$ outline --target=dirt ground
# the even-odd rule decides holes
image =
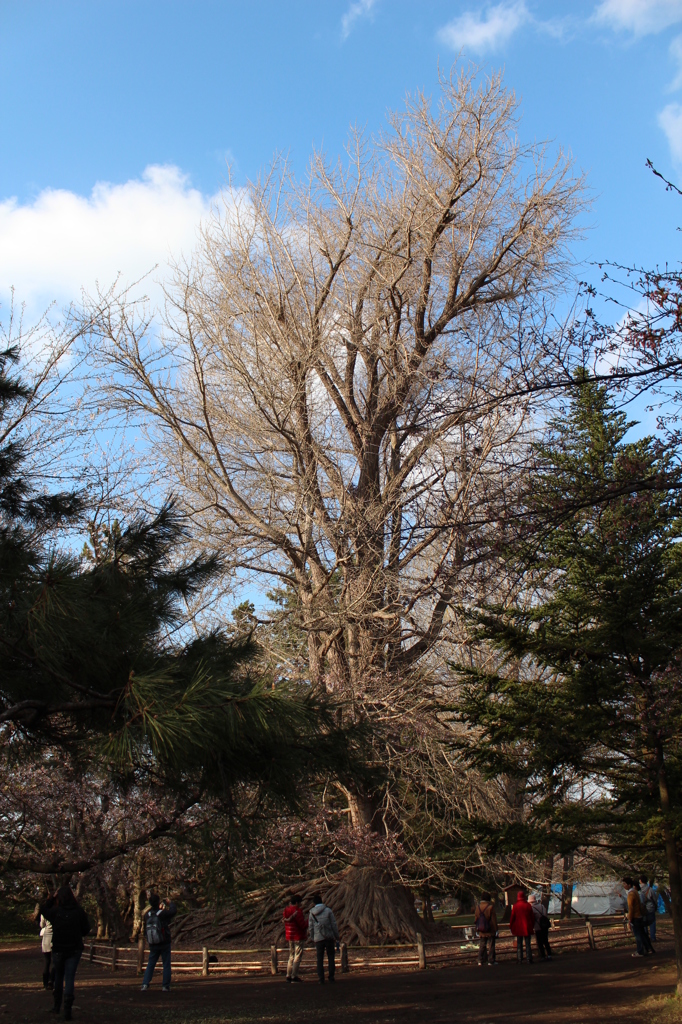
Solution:
[[[519,965],[509,959],[494,967],[467,966],[386,974],[337,974],[335,985],[320,986],[310,972],[300,985],[285,984],[283,976],[226,979],[174,978],[171,993],[160,991],[160,963],[149,992],[140,992],[140,978],[122,972],[115,975],[82,961],[76,980],[75,1021],[84,1024],[245,1024],[257,1021],[273,1024],[377,1024],[497,1024],[503,1022],[557,1024],[592,1024],[606,1020],[615,1024],[669,1024],[682,1022],[682,1004],[672,998],[675,983],[672,943],[660,943],[656,956],[633,960],[630,947],[562,954],[550,962]],[[53,1000],[41,987],[42,962],[38,945],[18,947],[0,949],[0,1020],[26,1024],[53,1019],[46,1014]],[[305,958],[312,960],[312,951],[306,951]]]

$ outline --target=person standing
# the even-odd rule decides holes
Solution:
[[[528,902],[524,890],[519,890],[517,900],[512,907],[510,925],[511,934],[517,937],[517,959],[519,963],[523,962],[523,951],[525,942],[526,953],[529,964],[533,962],[531,943],[531,937],[534,933],[535,917],[532,909]]]
[[[36,904],[34,916],[33,920],[38,923],[40,929],[39,933],[41,940],[41,949],[44,961],[43,966],[43,986],[45,990],[54,988],[54,968],[51,969],[52,947],[52,925],[40,913],[40,905]]]
[[[51,967],[52,951],[52,944],[53,932],[51,923],[44,917],[40,914],[40,927],[41,947],[44,959],[43,976],[43,987],[46,989],[54,989],[54,966]]]
[[[479,956],[478,965],[483,967],[486,963],[492,966],[496,964],[495,948],[497,928],[496,910],[489,892],[485,891],[481,893],[480,900],[474,910],[475,925],[479,938]],[[488,942],[490,946],[490,955],[488,958]]]
[[[148,989],[159,957],[161,958],[163,967],[162,978],[162,991],[169,991],[171,979],[171,937],[170,924],[176,913],[176,906],[172,901],[162,902],[158,894],[151,892],[149,896],[149,908],[144,916],[143,923],[146,938],[149,945],[149,956],[141,987],[142,992]]]
[[[636,952],[631,956],[643,956],[655,952],[645,928],[642,904],[639,893],[635,887],[632,878],[626,877],[623,882],[627,892],[627,906],[628,920],[636,942]]]
[[[537,947],[541,960],[552,960],[551,950],[548,939],[549,929],[551,924],[548,913],[542,902],[532,893],[528,900],[528,902],[533,911],[534,917],[534,931]]]
[[[644,925],[651,942],[656,942],[656,914],[658,897],[658,893],[654,890],[653,886],[645,875],[640,875],[640,900],[642,904]]]
[[[69,885],[64,885],[40,907],[40,914],[52,927],[51,953],[54,965],[54,1002],[51,1012],[60,1013],[63,997],[64,1007],[64,1020],[71,1021],[75,990],[75,974],[83,951],[83,937],[90,932],[90,926],[87,916],[77,901]]]
[[[336,921],[332,910],[323,903],[320,892],[313,894],[313,906],[309,913],[308,930],[316,946],[318,979],[321,984],[325,983],[324,968],[324,956],[326,951],[328,963],[329,982],[334,982],[335,966],[335,943],[340,937]]]
[[[289,955],[286,978],[287,982],[300,982],[301,980],[298,975],[299,967],[304,948],[304,944],[307,936],[307,924],[301,909],[301,896],[293,894],[289,903],[283,912],[283,918],[285,925],[285,937],[289,944]]]

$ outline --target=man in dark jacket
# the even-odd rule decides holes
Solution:
[[[157,962],[160,956],[163,965],[162,984],[162,991],[169,991],[171,978],[171,941],[170,924],[176,913],[176,906],[172,901],[167,903],[161,901],[157,893],[150,893],[149,898],[149,910],[144,914],[143,925],[145,936],[149,945],[149,957],[141,988],[143,991],[148,989]]]
[[[658,894],[650,883],[646,875],[640,875],[639,879],[640,887],[640,900],[642,904],[644,925],[649,936],[650,942],[656,942],[656,915],[658,899]]]
[[[54,1004],[50,1012],[59,1013],[64,998],[64,1020],[72,1020],[72,1008],[74,1000],[75,975],[83,948],[83,936],[89,934],[90,926],[87,916],[78,903],[70,887],[66,885],[60,888],[56,895],[48,899],[40,908],[40,914],[52,925],[52,949],[54,968]]]
[[[534,929],[537,949],[541,960],[552,960],[552,955],[548,936],[551,923],[548,913],[542,902],[535,894],[531,894],[528,901],[533,911],[534,917]]]

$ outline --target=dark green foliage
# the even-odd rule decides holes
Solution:
[[[663,772],[672,800],[667,819],[679,837],[682,833],[682,674],[682,622],[681,473],[677,461],[650,438],[626,443],[627,419],[612,407],[604,388],[583,378],[566,417],[554,422],[548,442],[538,452],[540,470],[528,511],[529,529],[508,551],[509,566],[519,579],[518,598],[512,606],[479,608],[473,617],[478,643],[497,653],[494,671],[467,673],[460,718],[476,730],[476,739],[467,746],[466,757],[491,775],[506,774],[523,782],[530,818],[522,824],[527,846],[539,852],[594,844],[632,853],[637,862],[654,861],[665,842],[659,784]],[[518,850],[518,835],[495,838]]]

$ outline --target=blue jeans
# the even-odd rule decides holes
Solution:
[[[63,993],[67,1001],[73,1002],[74,994],[74,987],[76,970],[83,951],[79,950],[64,952],[53,952],[54,976],[54,999],[57,1006],[61,1005]]]
[[[162,987],[169,987],[171,979],[171,948],[170,943],[162,945],[151,945],[149,951],[149,957],[142,984],[149,985],[153,976],[154,970],[160,956],[161,957],[163,966],[162,983]]]
[[[326,952],[328,963],[328,972],[330,981],[334,981],[335,967],[335,939],[326,939],[315,942],[317,958],[317,970],[319,981],[324,983],[324,957]]]
[[[647,915],[646,922],[648,927],[648,931],[651,941],[656,941],[656,912]]]
[[[530,934],[525,936],[517,936],[517,961],[522,963],[523,957],[524,943],[528,962],[532,963],[533,959],[532,955],[531,940]]]
[[[632,926],[635,939],[637,952],[642,955],[653,951],[643,919],[639,918],[632,921]]]

